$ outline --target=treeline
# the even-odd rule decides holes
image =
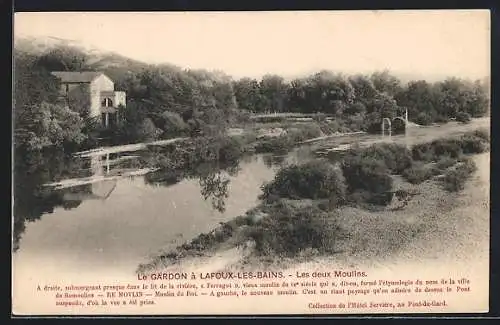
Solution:
[[[321,113],[330,114],[351,122],[364,121],[367,127],[373,123],[380,124],[380,120],[385,117],[392,118],[402,114],[404,107],[408,109],[409,119],[417,123],[426,125],[434,122],[443,122],[457,117],[457,114],[465,113],[473,117],[483,116],[488,110],[488,97],[486,85],[479,80],[474,82],[453,78],[449,78],[443,81],[432,83],[422,80],[412,81],[404,85],[401,80],[386,71],[374,73],[370,75],[360,75],[348,76],[327,71],[321,71],[308,77],[300,78],[287,82],[281,76],[271,75],[264,76],[260,81],[255,79],[245,78],[235,81],[235,95],[240,108],[249,110],[253,112],[262,112],[271,111],[276,112]]]
[[[37,56],[15,51],[15,118],[16,144],[36,149],[49,146],[92,147],[100,137],[112,138],[115,144],[158,139],[185,135],[190,136],[220,134],[229,126],[239,121],[245,122],[250,113],[273,112],[323,113],[335,116],[337,121],[351,131],[377,129],[383,117],[392,118],[401,114],[404,108],[408,108],[409,119],[419,124],[442,122],[458,117],[462,120],[483,116],[488,111],[488,92],[484,84],[479,81],[474,82],[453,78],[434,83],[421,80],[404,84],[397,78],[386,71],[365,75],[348,76],[324,71],[288,82],[278,75],[266,75],[260,80],[248,78],[234,80],[222,72],[210,72],[203,70],[186,70],[170,65],[148,65],[118,57],[110,64],[94,58],[74,48],[62,47]],[[49,71],[75,71],[93,70],[102,71],[115,81],[115,89],[127,91],[127,107],[121,111],[122,122],[110,130],[101,130],[95,121],[86,120],[81,107],[86,101],[76,98],[68,103],[59,103],[57,93],[59,87],[58,82]]]
[[[50,147],[79,148],[94,147],[100,138],[112,138],[112,144],[128,143],[180,136],[214,136],[225,133],[225,129],[238,118],[237,104],[234,97],[232,80],[222,73],[212,73],[204,71],[184,71],[176,67],[164,65],[158,66],[145,65],[133,72],[127,71],[127,65],[98,70],[94,65],[88,63],[88,56],[79,50],[68,48],[58,48],[41,55],[37,55],[15,51],[15,146],[32,150]],[[100,127],[99,119],[88,119],[85,113],[86,102],[83,97],[64,101],[58,96],[59,81],[50,74],[51,71],[94,71],[105,71],[115,82],[115,89],[127,91],[127,106],[120,111],[121,122],[110,129],[105,130]]]

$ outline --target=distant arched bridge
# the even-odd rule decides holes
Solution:
[[[381,125],[382,136],[386,134],[386,130],[389,135],[393,133],[405,133],[408,125],[408,110],[405,108],[404,112],[402,116],[397,116],[391,120],[390,118],[383,118]]]

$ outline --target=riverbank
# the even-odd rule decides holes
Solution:
[[[372,266],[390,263],[397,259],[405,258],[409,261],[450,258],[457,259],[464,252],[451,249],[455,247],[464,247],[466,242],[476,241],[480,238],[484,243],[488,241],[487,222],[489,215],[488,207],[489,181],[489,152],[473,156],[478,169],[463,191],[453,192],[446,191],[438,180],[440,175],[412,184],[399,175],[393,175],[394,189],[407,193],[413,193],[411,198],[402,209],[400,200],[393,199],[389,205],[379,209],[367,209],[351,205],[343,206],[333,210],[326,210],[332,225],[339,225],[344,236],[336,236],[333,254],[321,254],[313,249],[307,249],[297,256],[279,258],[272,254],[267,256],[252,254],[252,242],[242,243],[238,236],[243,233],[234,230],[251,224],[266,215],[265,207],[255,210],[224,225],[213,233],[201,236],[191,243],[183,245],[180,251],[162,254],[150,264],[142,265],[140,270],[144,271],[167,266],[173,262],[179,267],[195,267],[200,261],[206,265],[221,265],[225,268],[249,270],[253,268],[260,269],[267,267],[285,268],[309,261],[330,261],[338,265],[355,266]],[[289,201],[292,210],[313,207],[314,201],[309,200]],[[461,213],[465,207],[471,215],[483,213],[481,218],[472,220]],[[466,228],[479,222],[475,234]],[[483,192],[474,189],[486,188]],[[444,142],[437,145],[442,146]]]

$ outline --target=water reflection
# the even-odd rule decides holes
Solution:
[[[14,208],[13,247],[15,252],[19,247],[19,241],[25,229],[25,223],[38,220],[43,214],[52,213],[56,207],[60,206],[66,209],[73,209],[79,206],[83,199],[72,195],[78,193],[91,193],[91,186],[82,186],[79,188],[70,188],[59,191],[53,191],[42,184],[54,181],[58,181],[67,178],[80,177],[84,177],[89,167],[87,162],[73,159],[60,152],[50,152],[45,154],[39,153],[33,153],[29,154],[17,153],[14,160],[15,167],[14,174]]]
[[[146,152],[143,153],[142,160],[146,165],[158,168],[156,171],[146,174],[144,179],[146,184],[160,186],[172,186],[184,180],[194,179],[198,179],[201,194],[206,201],[210,201],[213,208],[221,213],[226,212],[225,201],[228,197],[228,190],[230,182],[230,177],[236,176],[240,170],[240,161],[239,156],[229,160],[219,160],[219,153],[206,152],[202,155],[195,151],[189,152],[182,148],[171,146],[159,148],[151,148]]]
[[[211,203],[212,208],[221,213],[226,212],[226,201],[229,196],[230,177],[236,176],[240,170],[239,159],[235,158],[226,161],[214,160],[212,153],[202,156],[192,153],[185,155],[180,154],[178,147],[173,149],[168,148],[152,148],[139,152],[100,155],[96,155],[86,158],[76,158],[57,151],[41,153],[19,153],[15,155],[14,188],[14,251],[18,250],[20,241],[27,222],[39,220],[42,215],[53,213],[56,207],[61,207],[67,210],[78,208],[85,200],[107,200],[116,188],[119,179],[140,169],[155,168],[153,172],[144,175],[145,184],[153,186],[172,186],[184,180],[198,180],[201,195],[203,199]]]
[[[275,155],[271,154],[269,155],[265,155],[263,156],[263,160],[265,164],[268,168],[278,167],[282,167],[285,165],[287,156],[285,155]]]

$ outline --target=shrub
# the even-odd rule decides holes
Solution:
[[[471,135],[482,139],[488,142],[490,142],[490,132],[489,130],[484,128],[480,128],[471,132],[466,133],[466,135]]]
[[[412,158],[415,160],[424,161],[430,161],[435,158],[434,157],[431,143],[420,143],[422,144],[417,144],[413,146],[411,150],[412,154]]]
[[[484,152],[488,150],[489,144],[484,139],[470,134],[466,134],[461,137],[460,140],[461,147],[464,154],[471,154],[480,153]]]
[[[457,192],[463,190],[465,186],[465,182],[469,179],[471,175],[477,168],[474,162],[470,159],[465,159],[456,166],[458,167],[448,170],[445,174],[443,179],[444,185],[444,189],[451,192]]]
[[[140,124],[137,131],[138,139],[144,141],[150,141],[158,139],[159,135],[162,133],[161,129],[158,129],[150,118],[145,118]]]
[[[219,161],[229,162],[236,161],[240,158],[244,151],[245,144],[244,139],[237,137],[229,137],[225,136],[221,141],[221,145],[219,151]]]
[[[296,143],[304,141],[310,139],[319,137],[323,135],[323,133],[319,125],[315,124],[308,124],[294,127],[287,130],[287,134],[291,142]]]
[[[419,113],[415,120],[415,123],[422,125],[430,125],[433,121],[433,119],[431,115],[427,113],[423,112],[422,112],[420,113]]]
[[[431,143],[418,144],[412,147],[412,153],[413,159],[417,160],[428,161],[434,161],[438,160],[442,156],[448,156],[452,158],[457,158],[461,156],[462,152],[462,142],[458,139],[440,139],[432,141]]]
[[[457,139],[442,139],[438,140],[434,140],[431,144],[435,161],[437,157],[445,156],[449,156],[453,158],[457,158],[461,156],[462,150],[461,141]]]
[[[363,129],[364,124],[364,120],[363,115],[359,114],[355,114],[357,115],[348,116],[345,120],[345,124],[346,126],[349,130],[349,132],[360,131]]]
[[[174,112],[166,111],[161,114],[160,119],[160,126],[163,131],[167,134],[172,135],[178,135],[188,130],[190,126],[184,121],[180,115]]]
[[[302,251],[306,249],[316,249],[320,252],[332,252],[335,241],[341,233],[341,229],[331,217],[325,212],[315,207],[311,207],[297,208],[289,206],[281,202],[277,202],[273,207],[269,215],[258,221],[255,225],[250,227],[248,236],[254,240],[256,253],[260,255],[294,257]]]
[[[295,144],[291,140],[287,135],[283,135],[278,137],[270,137],[262,138],[256,143],[255,148],[255,153],[264,153],[279,152],[288,151]]]
[[[359,154],[364,157],[373,159],[382,160],[390,171],[397,174],[401,173],[404,170],[411,166],[412,162],[412,156],[410,150],[405,147],[405,146],[392,143],[382,143],[373,145],[365,149],[360,149],[354,154]]]
[[[457,112],[456,115],[456,121],[464,123],[469,123],[471,120],[471,115],[466,112]]]
[[[262,199],[272,200],[276,198],[305,199],[318,199],[329,198],[336,202],[340,202],[344,201],[346,188],[344,178],[340,170],[327,161],[323,160],[317,160],[301,165],[294,165],[288,166],[278,171],[273,181],[263,186],[263,190]]]
[[[441,171],[445,170],[454,165],[457,163],[457,159],[452,158],[448,156],[444,156],[443,158],[442,156],[436,164],[436,169],[440,171]]]
[[[437,115],[434,121],[437,123],[444,124],[448,123],[450,118],[445,115]]]
[[[402,175],[407,181],[413,184],[419,184],[429,179],[433,176],[434,172],[432,168],[421,163],[416,163],[404,171]]]
[[[341,164],[343,173],[346,181],[348,192],[353,193],[359,190],[368,191],[371,195],[367,202],[377,204],[381,202],[376,198],[387,192],[392,190],[393,182],[388,169],[384,161],[368,157],[363,157],[360,155],[350,155],[345,158]]]

